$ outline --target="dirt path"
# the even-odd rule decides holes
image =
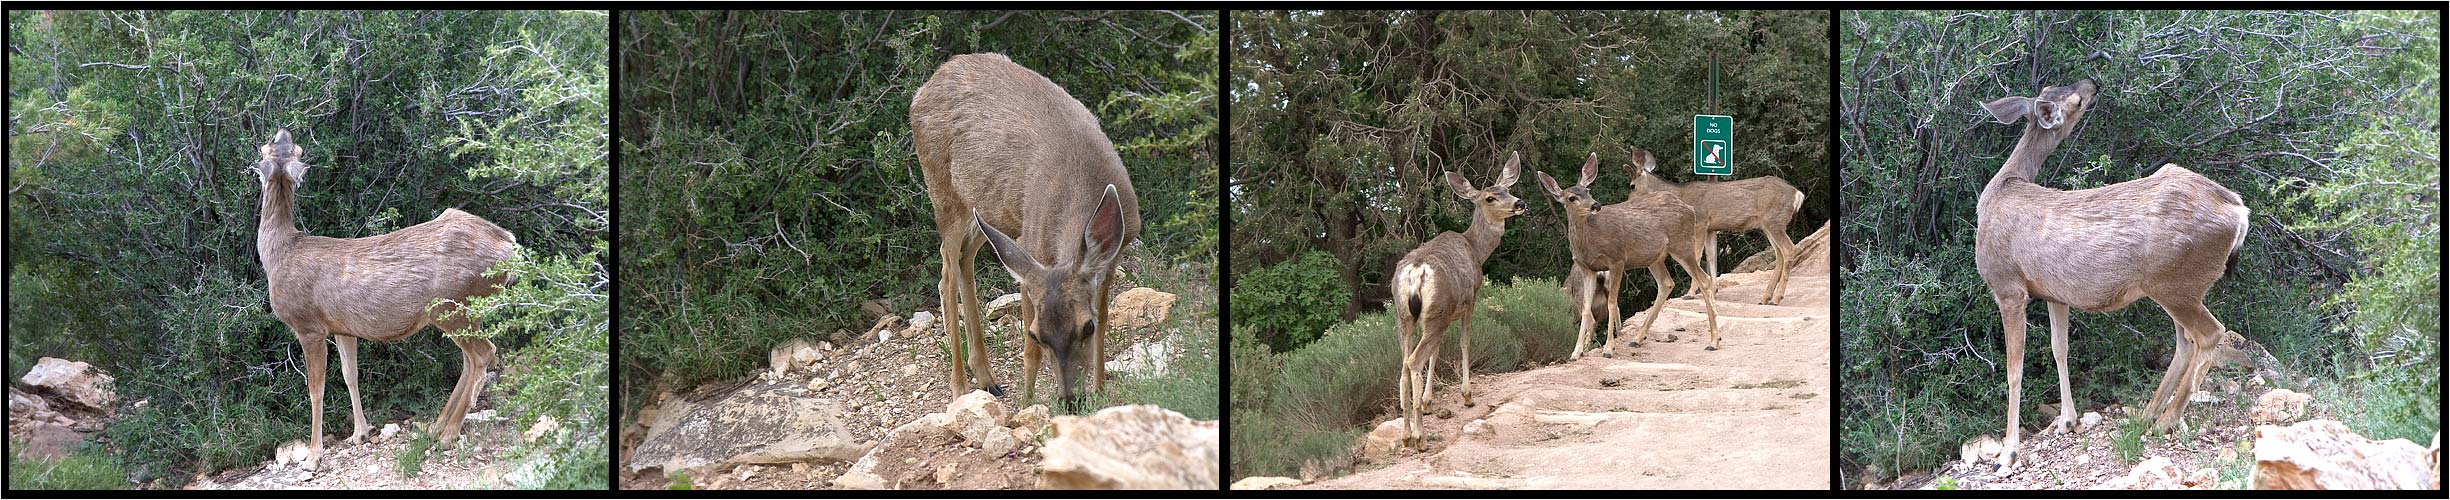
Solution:
[[[1653,329],[1653,342],[1631,350],[1620,344],[1614,359],[1591,354],[1569,363],[1474,378],[1476,407],[1463,407],[1458,392],[1441,385],[1428,412],[1452,418],[1426,417],[1432,448],[1359,473],[1302,486],[1321,489],[1720,489],[1824,489],[1830,487],[1831,337],[1829,278],[1825,273],[1792,276],[1782,306],[1755,305],[1771,273],[1727,274],[1732,283],[1717,294],[1722,349],[1705,352],[1703,304],[1697,300],[1672,300]],[[1681,337],[1676,342],[1656,342],[1661,332]],[[1634,330],[1644,314],[1635,313],[1625,329]]]
[[[497,411],[490,420],[478,422],[474,411],[464,425],[459,449],[430,452],[414,476],[403,476],[397,460],[410,441],[410,422],[396,422],[404,428],[391,439],[354,444],[340,442],[347,435],[327,435],[320,471],[307,471],[295,464],[284,464],[269,460],[256,467],[227,470],[201,477],[185,489],[230,490],[304,489],[309,490],[390,489],[507,489],[513,487],[505,478],[512,464],[502,459],[521,440],[520,431]]]

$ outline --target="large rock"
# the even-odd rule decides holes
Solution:
[[[44,398],[9,387],[7,391],[9,409],[8,432],[11,439],[18,442],[12,450],[28,456],[51,460],[63,459],[81,440],[81,435],[69,426],[77,421],[53,410]]]
[[[2311,396],[2286,389],[2273,389],[2259,397],[2253,408],[2249,410],[2248,419],[2255,423],[2274,423],[2285,424],[2305,415],[2306,406],[2311,401]]]
[[[713,400],[699,402],[676,398],[664,402],[626,468],[633,473],[659,467],[668,472],[690,470],[711,465],[795,462],[813,460],[851,461],[869,451],[847,432],[842,410],[829,401],[796,396],[797,383],[753,384]]]
[[[1135,345],[1118,354],[1104,365],[1109,372],[1146,376],[1156,376],[1164,373],[1177,348],[1167,339],[1162,338]]]
[[[2191,474],[2183,474],[2173,461],[2165,457],[2152,457],[2141,462],[2125,476],[2097,485],[2092,489],[2103,490],[2188,490],[2210,489],[2216,486],[2217,472],[2210,469],[2200,469]]]
[[[1017,315],[1013,314],[1021,301],[1021,295],[1017,293],[1010,293],[998,297],[984,305],[985,313],[985,319],[991,321],[998,320],[1009,316],[1017,318]]]
[[[2439,473],[2433,450],[2405,439],[2375,441],[2357,434],[2336,420],[2313,420],[2289,426],[2261,425],[2255,429],[2253,483],[2254,489],[2430,489],[2436,487]]]
[[[1165,321],[1173,304],[1178,299],[1177,295],[1143,287],[1128,290],[1118,295],[1110,305],[1108,313],[1111,321],[1116,328],[1128,330],[1159,324]]]
[[[796,338],[773,349],[769,354],[770,368],[773,376],[778,378],[787,375],[790,371],[811,367],[817,362],[820,356],[814,344],[803,338]]]
[[[1217,490],[1221,485],[1218,477],[1220,457],[1218,420],[1198,421],[1153,405],[1131,405],[1106,408],[1088,417],[1062,416],[1054,417],[1052,437],[1045,445],[1039,487],[1055,489],[1154,489]]]
[[[40,393],[46,393],[58,396],[62,402],[72,403],[93,409],[107,411],[118,398],[112,389],[113,378],[92,367],[87,363],[48,357],[41,357],[38,363],[20,380]]]
[[[1393,457],[1403,449],[1405,433],[1405,419],[1398,418],[1381,423],[1363,437],[1361,459],[1372,461],[1378,461]]]
[[[989,435],[997,433],[1007,433],[1004,428],[1009,416],[1008,408],[993,396],[982,390],[975,390],[955,399],[948,407],[946,412],[951,418],[947,431],[957,434],[971,443],[981,443],[987,440]]]

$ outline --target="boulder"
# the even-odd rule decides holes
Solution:
[[[1013,314],[1021,301],[1021,295],[1017,293],[1001,295],[984,305],[985,319],[993,321],[1009,316],[1018,318]]]
[[[57,396],[61,402],[71,403],[96,410],[107,411],[118,398],[112,388],[113,378],[86,363],[42,356],[21,380],[25,384],[35,389],[36,393],[45,393]]]
[[[1145,489],[1216,490],[1222,486],[1217,475],[1220,469],[1219,421],[1197,421],[1153,405],[1129,405],[1106,408],[1087,417],[1063,416],[1054,417],[1052,436],[1043,449],[1039,487],[1055,489]]]
[[[2433,450],[2405,439],[2375,441],[2357,434],[2337,420],[2310,420],[2289,426],[2262,425],[2256,428],[2253,448],[2255,461],[2251,482],[2254,489],[2430,489],[2436,487],[2439,473]]]
[[[1150,326],[1164,322],[1169,314],[1170,309],[1177,299],[1177,295],[1143,287],[1128,290],[1118,295],[1109,306],[1109,317],[1115,328],[1127,330]]]
[[[1960,447],[1960,459],[1970,465],[1980,463],[1998,456],[2004,451],[2004,444],[1994,437],[1987,435],[1982,435],[1969,440]]]
[[[1029,406],[1016,413],[1012,417],[1012,425],[1017,428],[1026,429],[1040,433],[1046,431],[1051,424],[1050,409],[1042,404]]]
[[[1363,437],[1362,459],[1376,461],[1393,457],[1404,448],[1405,421],[1402,417],[1381,423]]]
[[[975,444],[985,442],[991,434],[1009,434],[1003,430],[1009,416],[1008,408],[993,396],[982,390],[974,390],[955,399],[947,408],[946,412],[951,418],[948,430]]]
[[[1147,376],[1163,375],[1177,348],[1167,339],[1157,339],[1152,341],[1135,345],[1118,354],[1111,360],[1106,362],[1106,368],[1109,372]]]
[[[2311,396],[2286,389],[2274,389],[2263,394],[2249,411],[2248,416],[2249,420],[2255,423],[2285,424],[2305,415]]]
[[[1265,490],[1280,486],[1286,486],[1303,484],[1302,480],[1286,477],[1262,476],[1253,476],[1236,481],[1228,488],[1232,490]]]
[[[730,464],[779,463],[813,460],[849,461],[860,457],[869,450],[857,442],[845,427],[843,410],[827,399],[799,397],[796,383],[751,385],[709,401],[698,402],[679,398],[664,401],[626,468],[631,474],[660,466],[666,473]]]
[[[862,458],[843,474],[830,482],[835,488],[865,490],[879,490],[892,489],[890,484],[880,476],[873,472],[876,466],[876,461],[873,456]]]
[[[2217,474],[2209,469],[2199,470],[2192,474],[2181,474],[2175,463],[2166,457],[2152,457],[2141,462],[2125,476],[2097,485],[2093,489],[2118,490],[2158,490],[2211,489]]]

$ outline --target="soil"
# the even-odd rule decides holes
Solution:
[[[270,460],[255,467],[227,470],[198,477],[186,489],[216,490],[317,489],[507,489],[513,487],[504,479],[510,464],[502,459],[521,439],[521,432],[507,415],[496,412],[495,418],[480,422],[472,417],[486,409],[481,404],[463,424],[459,445],[455,450],[430,452],[414,476],[402,476],[397,459],[409,445],[416,421],[395,422],[403,428],[392,439],[351,444],[342,442],[346,434],[327,434],[319,471],[308,471],[295,464],[282,464]],[[381,429],[382,423],[374,423],[369,438]],[[345,418],[339,426],[347,427]]]
[[[1613,358],[1594,352],[1564,363],[1517,372],[1474,376],[1475,406],[1463,406],[1458,387],[1440,382],[1424,418],[1430,440],[1427,451],[1400,452],[1388,462],[1359,465],[1361,472],[1302,485],[1299,489],[1822,489],[1830,488],[1831,351],[1830,282],[1826,273],[1793,275],[1781,306],[1757,305],[1771,272],[1729,274],[1716,297],[1721,349],[1707,352],[1702,302],[1696,299],[1672,299],[1653,329],[1652,342],[1626,347],[1644,314],[1637,312],[1625,323]],[[1477,432],[1465,433],[1467,424],[1484,420]]]

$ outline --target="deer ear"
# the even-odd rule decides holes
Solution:
[[[1000,264],[1012,275],[1017,282],[1025,284],[1033,283],[1044,267],[1016,243],[1004,234],[979,218],[973,209],[973,227],[985,235]]]
[[[1599,160],[1596,152],[1589,154],[1582,168],[1577,185],[1580,186],[1587,186],[1596,180],[1597,170],[1599,164]]]
[[[293,161],[288,162],[284,167],[287,175],[292,182],[293,187],[302,185],[304,176],[308,167],[301,161]]]
[[[1556,180],[1544,172],[1534,172],[1539,179],[1543,188],[1553,197],[1563,197],[1563,192]]]
[[[1509,160],[1505,163],[1500,176],[1493,186],[1499,189],[1510,188],[1518,179],[1520,160],[1519,150],[1510,154]]]
[[[277,130],[271,144],[284,145],[289,145],[293,143],[290,135],[285,128],[277,129]]]
[[[1122,209],[1117,189],[1114,185],[1108,184],[1083,233],[1083,254],[1079,269],[1102,279],[1118,258],[1126,239]]]
[[[1471,186],[1470,182],[1460,173],[1449,171],[1444,176],[1449,188],[1456,196],[1468,200],[1476,198],[1479,190]]]
[[[1647,174],[1653,173],[1655,168],[1655,157],[1652,153],[1637,147],[1633,147],[1629,158],[1634,164],[1640,173]]]
[[[2033,113],[2033,99],[2026,97],[2018,97],[2012,96],[1984,103],[1983,106],[1999,124],[2012,124]]]

